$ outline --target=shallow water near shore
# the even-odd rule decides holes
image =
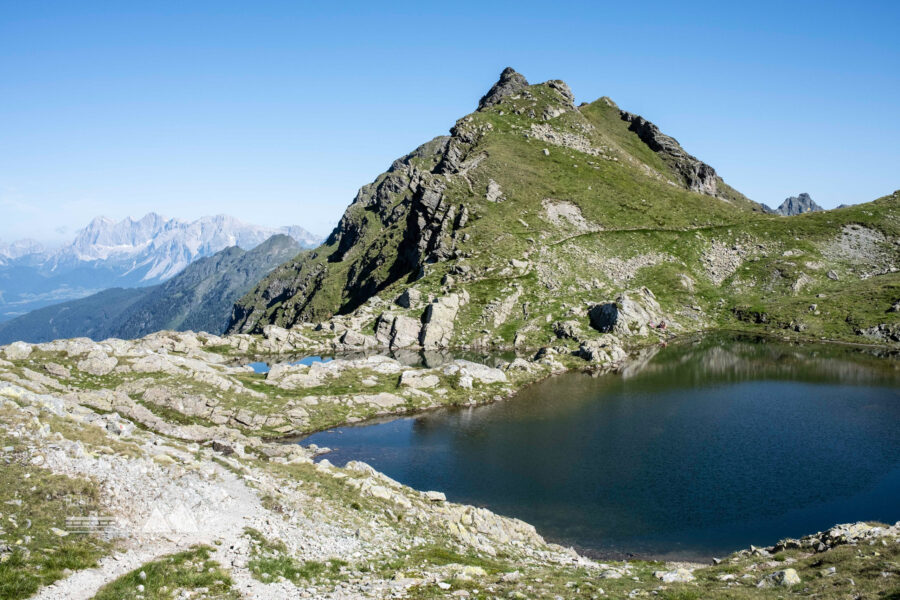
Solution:
[[[842,522],[865,520],[900,521],[900,360],[876,355],[873,350],[813,344],[802,345],[734,335],[718,334],[649,351],[620,374],[595,377],[577,372],[554,377],[529,387],[507,402],[467,409],[450,409],[358,427],[344,427],[312,435],[300,442],[333,448],[326,457],[336,465],[359,459],[414,489],[445,491],[449,500],[477,505],[532,523],[547,538],[598,556],[708,560],[751,545],[771,545],[779,539],[812,533]]]

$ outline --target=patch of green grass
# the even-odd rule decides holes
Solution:
[[[53,529],[66,533],[66,516],[86,516],[92,512],[102,512],[98,489],[91,481],[52,474],[45,470],[25,464],[23,457],[14,452],[0,458],[0,512],[3,518],[0,528],[0,546],[11,546],[11,552],[0,555],[0,598],[9,599],[27,598],[44,586],[65,576],[67,572],[96,566],[98,560],[111,551],[113,545],[92,535],[71,533],[59,536]],[[1,438],[0,446],[16,446],[16,441],[11,438]]]
[[[258,531],[248,527],[245,532],[251,539],[253,544],[251,552],[252,557],[248,565],[255,579],[268,583],[272,583],[282,577],[296,583],[323,579],[332,580],[341,580],[345,578],[342,570],[349,564],[344,561],[335,559],[323,561],[300,561],[290,556],[284,543],[280,541],[273,542],[267,539]]]
[[[204,351],[224,356],[230,356],[234,352],[234,348],[232,346],[225,344],[227,345],[215,345],[205,346],[203,349]]]
[[[58,432],[68,440],[79,441],[90,451],[107,448],[113,452],[134,458],[142,454],[138,445],[132,442],[123,441],[108,435],[98,427],[75,422],[69,419],[50,414],[46,421],[50,426],[52,432]]]
[[[134,570],[103,586],[93,600],[122,600],[126,599],[163,600],[186,597],[193,597],[225,599],[236,599],[241,596],[232,588],[233,583],[229,573],[216,562],[210,559],[213,549],[207,546],[196,546],[188,550],[161,558],[145,564]]]

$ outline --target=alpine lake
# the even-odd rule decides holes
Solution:
[[[299,443],[331,448],[328,460],[339,466],[351,460],[363,461],[416,490],[443,490],[448,500],[480,506],[532,523],[548,539],[597,557],[705,560],[753,545],[771,545],[780,539],[808,534],[846,521],[900,521],[900,358],[882,350],[838,345],[800,344],[735,334],[719,333],[647,350],[617,374],[566,373],[531,385],[506,402],[463,409],[442,409],[414,416],[333,429],[308,436]]]

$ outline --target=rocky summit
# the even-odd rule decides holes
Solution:
[[[557,79],[534,85],[508,67],[478,104],[478,109],[456,122],[449,135],[436,137],[393,163],[387,171],[362,188],[324,244],[277,268],[235,306],[230,332],[260,333],[270,323],[284,328],[348,317],[360,328],[339,343],[389,347],[554,349],[601,358],[592,349],[606,336],[646,339],[718,327],[755,329],[830,339],[892,342],[899,315],[889,310],[898,299],[898,194],[839,210],[814,212],[808,195],[788,203],[787,212],[804,211],[802,219],[783,220],[727,185],[710,166],[693,156],[646,118],[621,110],[609,97],[576,106],[570,86]],[[598,306],[605,308],[606,319],[620,314],[621,325],[596,327]]]
[[[802,193],[797,196],[789,197],[776,209],[770,211],[783,216],[792,216],[812,212],[825,210],[814,201],[808,193]],[[845,207],[847,205],[841,205],[839,208]]]

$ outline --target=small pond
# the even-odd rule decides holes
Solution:
[[[285,361],[285,364],[294,365],[311,365],[317,362],[328,362],[334,359],[330,357],[314,356],[308,356],[297,360],[289,361]],[[256,373],[268,373],[271,368],[270,363],[258,361],[247,363],[254,371]]]
[[[752,545],[768,545],[784,537],[813,533],[837,523],[860,520],[900,520],[900,364],[896,359],[849,347],[793,344],[740,336],[716,335],[655,350],[620,374],[595,377],[574,373],[552,378],[529,387],[508,402],[461,410],[441,410],[408,418],[317,433],[300,442],[333,448],[326,456],[335,465],[358,459],[419,490],[443,490],[450,500],[478,505],[531,522],[548,538],[599,556],[705,559]]]
[[[464,359],[496,367],[512,361],[517,357],[516,353],[511,351],[488,355],[482,353],[467,351],[457,351],[453,352],[437,351],[395,350],[387,354],[407,366],[437,367],[457,359]],[[369,354],[362,352],[340,354],[333,357],[307,356],[297,360],[291,359],[279,361],[279,364],[300,365],[310,365],[317,362],[329,362],[335,358],[348,359],[359,359],[365,357]],[[257,361],[245,363],[257,373],[267,373],[272,366],[267,362]]]

